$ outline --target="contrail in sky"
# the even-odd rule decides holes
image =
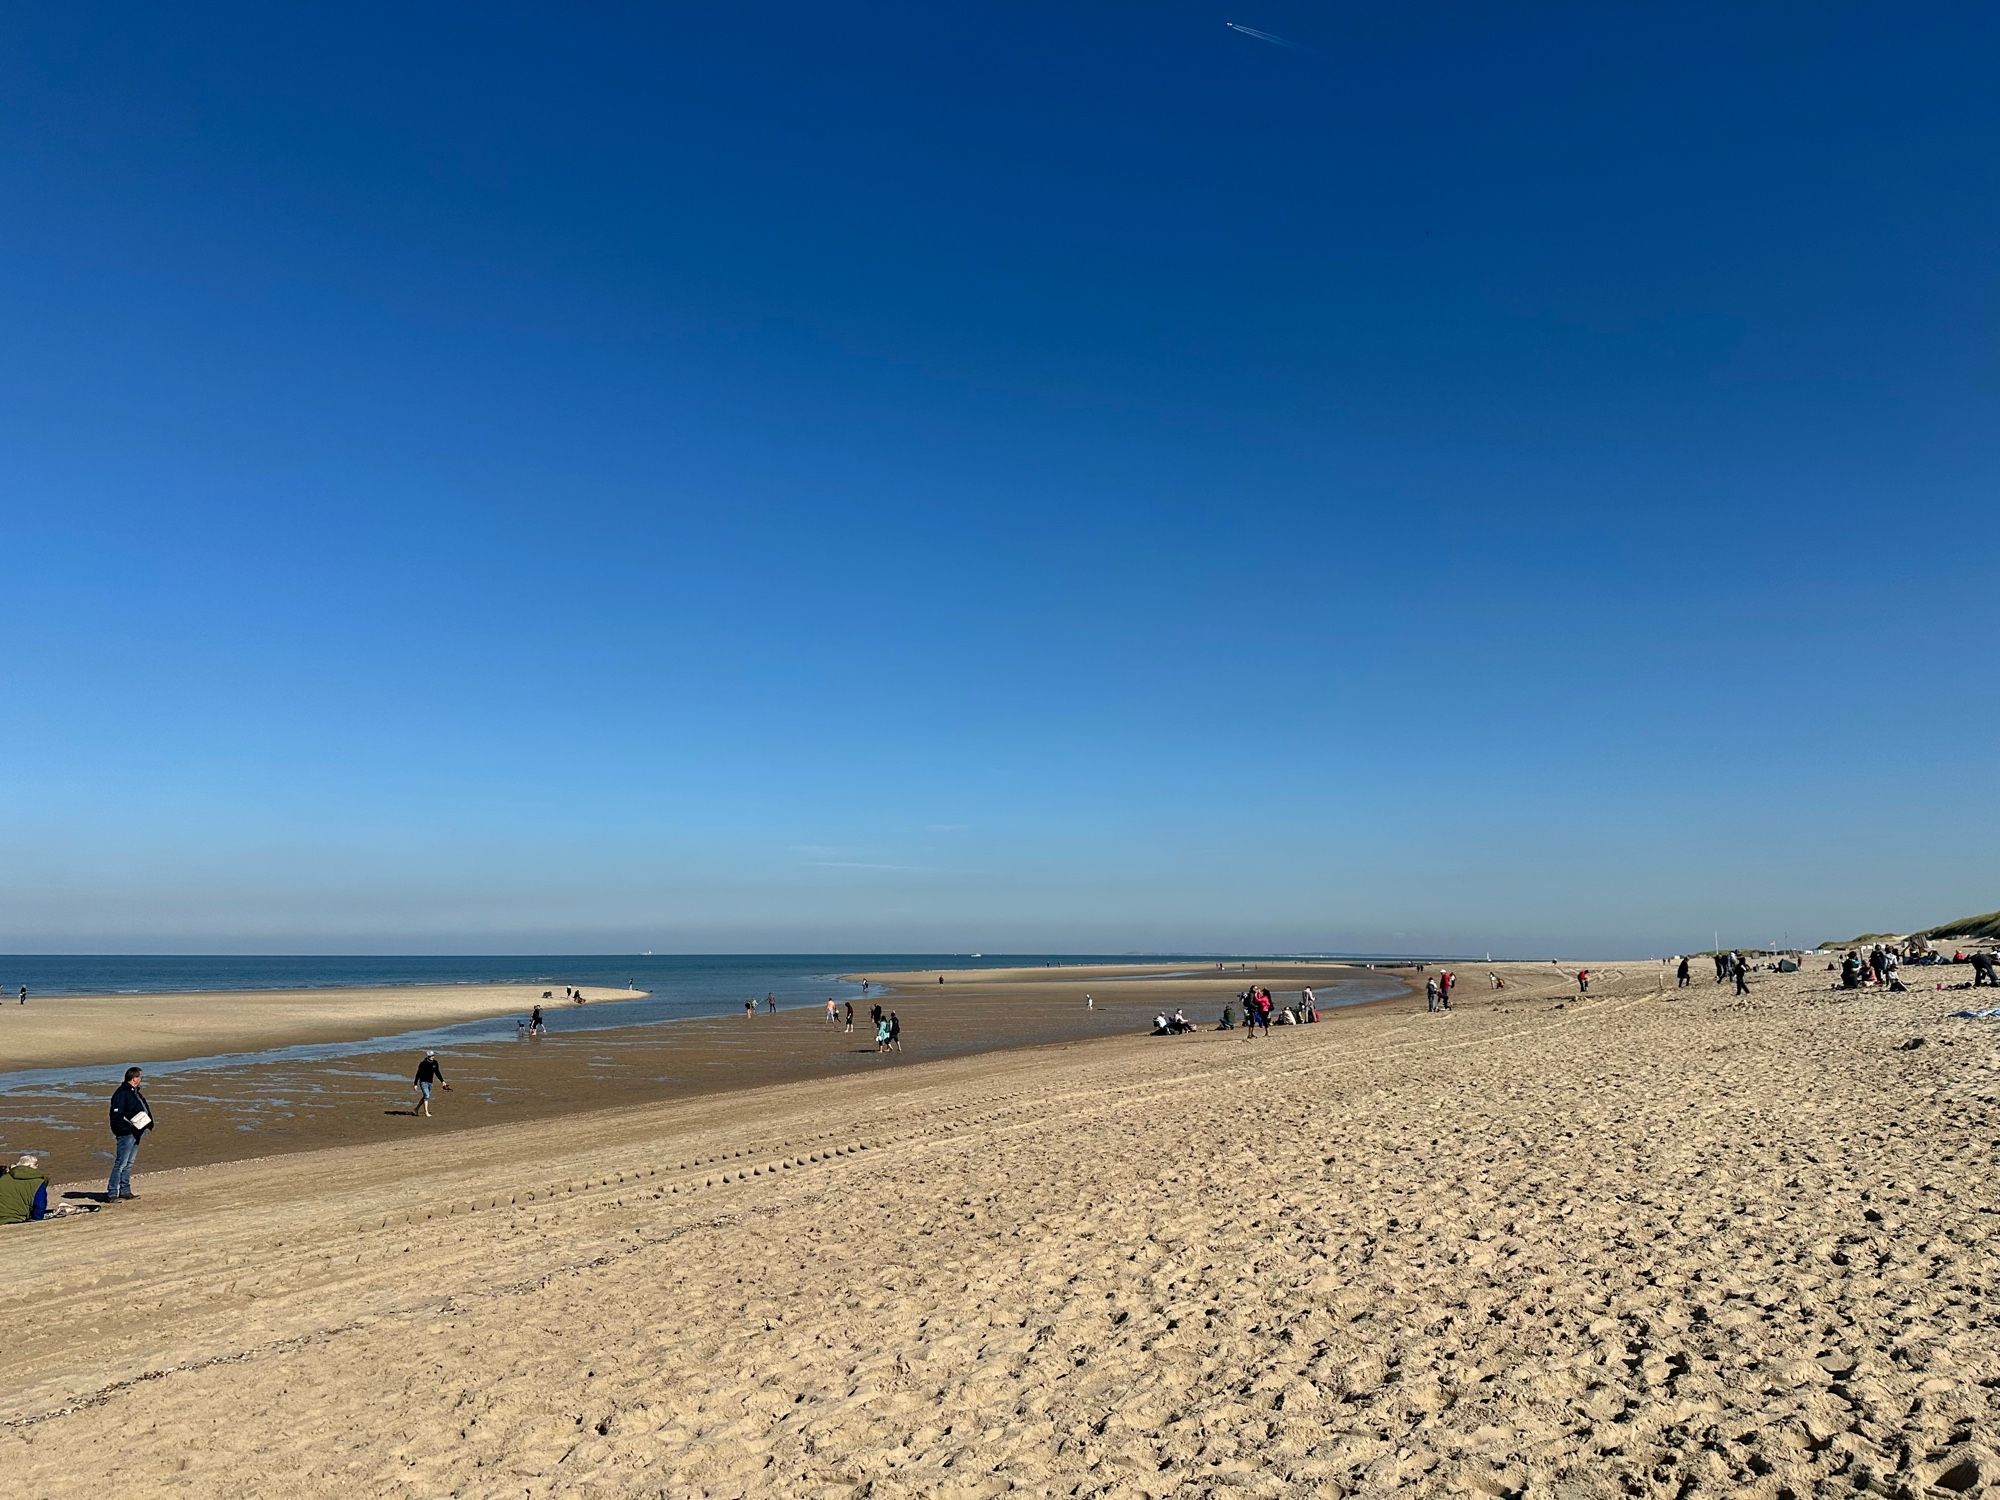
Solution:
[[[1293,42],[1280,36],[1255,28],[1239,24],[1232,21],[1226,21],[1225,25],[1229,28],[1249,37],[1290,50],[1305,52],[1309,50]]]

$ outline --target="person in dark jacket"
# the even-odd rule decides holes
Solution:
[[[31,1154],[21,1156],[13,1167],[0,1174],[0,1225],[28,1222],[46,1217],[48,1177],[39,1167],[38,1158]]]
[[[430,1100],[434,1083],[449,1092],[451,1086],[446,1082],[434,1051],[427,1051],[418,1066],[412,1082],[418,1096],[417,1106],[412,1110],[413,1117],[430,1117]]]
[[[115,1092],[109,1105],[109,1124],[114,1137],[114,1160],[106,1191],[106,1201],[135,1201],[138,1195],[131,1190],[131,1174],[142,1137],[155,1126],[149,1105],[141,1090],[142,1070],[136,1066],[126,1069],[123,1083]]]

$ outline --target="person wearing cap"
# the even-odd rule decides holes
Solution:
[[[418,1066],[414,1078],[414,1087],[419,1097],[417,1105],[412,1112],[413,1117],[430,1117],[430,1101],[434,1082],[449,1092],[450,1086],[445,1080],[434,1051],[427,1051]]]
[[[134,1201],[138,1197],[131,1189],[131,1174],[142,1137],[155,1126],[150,1107],[141,1089],[142,1069],[135,1066],[126,1068],[122,1085],[113,1094],[109,1108],[109,1124],[114,1137],[114,1160],[105,1195],[105,1201]]]
[[[0,1175],[0,1225],[29,1222],[47,1217],[48,1176],[39,1168],[38,1158],[32,1154],[23,1154],[12,1167]]]

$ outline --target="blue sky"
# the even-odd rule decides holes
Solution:
[[[2000,15],[1984,7],[1152,5],[699,7],[11,8],[0,28],[0,525],[8,558],[0,835],[0,949],[227,951],[1310,948],[1632,952],[1913,924],[2000,904],[2000,859],[1962,827],[1994,783],[1994,496],[2000,475]]]

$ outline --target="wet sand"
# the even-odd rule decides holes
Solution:
[[[858,1003],[852,1036],[815,1009],[727,1015],[611,1029],[564,1031],[570,1007],[546,1005],[548,1036],[453,1047],[440,1054],[451,1090],[435,1092],[430,1119],[413,1117],[415,1050],[373,1051],[316,1062],[269,1061],[247,1066],[154,1074],[145,1085],[160,1122],[143,1147],[144,1169],[156,1171],[290,1152],[549,1120],[581,1111],[622,1108],[765,1086],[909,1067],[976,1052],[1069,1043],[1146,1031],[1155,1010],[1180,1008],[1210,1026],[1237,991],[1255,981],[1292,994],[1311,983],[1331,992],[1340,981],[1402,991],[1394,976],[1327,965],[1240,968],[1162,978],[1159,965],[1009,972],[907,976]],[[105,1104],[127,1061],[147,1064],[144,1053],[112,1052],[96,1081],[0,1094],[0,1150],[41,1150],[50,1169],[82,1187],[109,1171]],[[867,1009],[878,1000],[903,1019],[903,1052],[878,1056]],[[161,1009],[212,997],[161,997]],[[515,1148],[532,1152],[535,1136],[526,1133]],[[1099,1007],[1085,1010],[1086,991]]]
[[[550,988],[541,984],[411,986],[40,997],[23,1006],[9,1003],[0,1014],[0,1069],[147,1063],[256,1050],[299,1043],[348,1041],[511,1013],[525,1014]],[[644,998],[642,990],[587,988],[583,992],[592,1003]],[[557,983],[550,1006],[560,1006],[564,985]]]
[[[143,1201],[72,1221],[3,1231],[10,1283],[25,1293],[0,1350],[0,1467],[21,1495],[240,1494],[431,1496],[1369,1496],[1756,1497],[1992,1493],[2000,1474],[1999,1258],[2000,1023],[1951,1019],[1985,992],[1840,993],[1823,973],[1756,977],[1748,999],[1707,983],[1677,994],[1651,965],[1595,965],[1590,997],[1548,966],[1504,966],[1505,992],[1471,972],[1449,1017],[1402,1000],[1247,1042],[1237,1033],[1099,1041],[878,1069],[798,1084],[264,1160],[139,1175]]]

